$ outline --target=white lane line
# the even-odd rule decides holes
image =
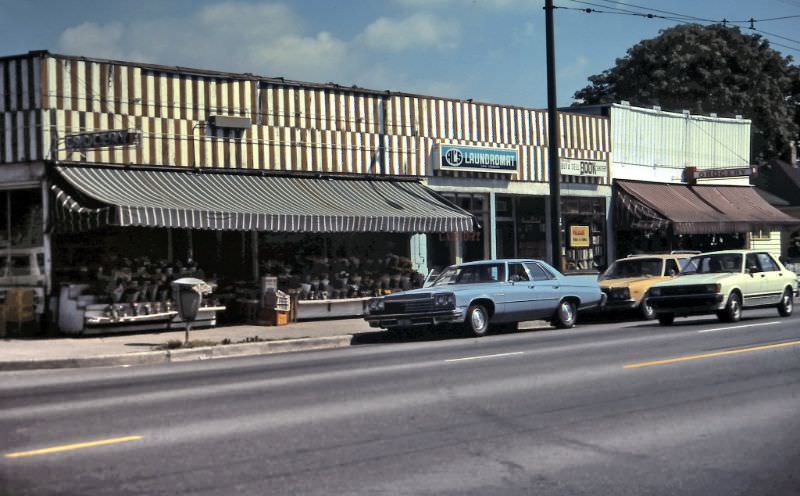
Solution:
[[[481,359],[502,357],[525,354],[523,352],[512,352],[508,353],[504,353],[488,355],[477,356],[452,359],[445,360],[445,362],[451,363],[454,362],[466,361],[471,360],[477,360]]]
[[[721,331],[726,330],[746,328],[760,326],[780,324],[782,321],[773,321],[770,322],[750,324],[735,326],[719,328],[707,329],[698,331],[698,333],[703,333]]]

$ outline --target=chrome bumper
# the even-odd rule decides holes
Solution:
[[[364,317],[371,327],[391,328],[392,327],[411,327],[443,324],[457,322],[463,322],[465,317],[465,313],[464,309],[455,308],[457,309],[444,310],[420,313],[396,314],[369,314]]]

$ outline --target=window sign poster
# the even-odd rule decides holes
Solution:
[[[570,247],[575,248],[586,247],[590,247],[590,229],[588,225],[570,225],[570,234],[569,238],[570,242]]]

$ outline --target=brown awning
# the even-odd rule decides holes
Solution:
[[[676,234],[708,234],[765,231],[797,226],[800,222],[771,206],[751,186],[735,186],[666,184],[623,180],[616,180],[616,200],[617,228],[623,230],[656,230],[671,227]]]

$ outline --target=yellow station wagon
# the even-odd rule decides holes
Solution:
[[[673,253],[669,254],[632,255],[614,262],[599,278],[601,289],[607,295],[606,310],[638,310],[642,318],[649,320],[655,318],[655,313],[644,297],[651,286],[657,283],[671,279],[676,276],[688,261],[691,254],[687,253]]]

